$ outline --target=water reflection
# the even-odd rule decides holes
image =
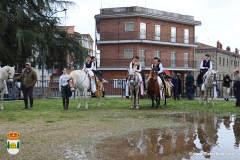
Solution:
[[[122,159],[132,159],[137,160],[144,159],[204,159],[208,158],[215,159],[237,159],[240,155],[239,149],[240,135],[240,116],[232,115],[228,116],[216,115],[205,113],[194,112],[189,114],[184,113],[178,114],[162,114],[161,116],[166,118],[171,121],[178,123],[172,126],[149,129],[142,130],[138,132],[130,132],[125,136],[117,138],[113,141],[111,139],[105,139],[102,143],[98,145],[97,150],[102,153],[100,159]]]

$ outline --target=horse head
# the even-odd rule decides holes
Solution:
[[[151,73],[151,77],[152,77],[154,82],[156,82],[158,78],[158,69],[154,68],[152,68]]]
[[[134,69],[128,68],[127,71],[128,69],[129,81],[132,85],[133,84],[136,78],[135,74],[133,70]]]
[[[15,66],[13,67],[8,66],[7,68],[7,72],[8,76],[6,77],[8,77],[8,81],[11,82],[13,82],[13,78],[15,73]]]
[[[67,78],[68,84],[71,89],[71,91],[74,91],[75,89],[75,82],[74,78],[71,78],[73,77],[69,75]]]
[[[213,70],[209,70],[207,73],[206,77],[208,81],[212,83],[213,85],[217,85],[217,75],[218,71]]]

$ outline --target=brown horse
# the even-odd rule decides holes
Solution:
[[[159,90],[158,77],[159,79],[158,74],[158,70],[154,68],[151,71],[151,76],[147,83],[148,85],[148,94],[151,98],[152,102],[152,106],[150,107],[154,108],[154,98],[156,101],[156,108],[157,110],[160,104],[160,94]]]

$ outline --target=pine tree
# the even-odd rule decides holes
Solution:
[[[44,62],[46,62],[46,68],[49,69],[53,67],[53,64],[57,64],[57,68],[62,68],[67,66],[67,54],[69,53],[73,54],[76,59],[76,62],[81,62],[84,53],[82,48],[79,44],[79,39],[82,38],[78,35],[71,36],[67,35],[66,31],[61,30],[56,26],[60,25],[61,19],[53,16],[57,11],[61,11],[65,8],[73,7],[75,5],[73,2],[56,0],[0,0],[0,61],[2,62],[2,66],[7,65],[14,65],[20,70],[24,67],[27,60],[31,62],[34,67],[37,63],[41,68],[42,56],[41,52],[44,48]]]

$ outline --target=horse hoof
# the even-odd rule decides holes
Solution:
[[[139,109],[138,105],[136,108],[137,109]]]
[[[133,106],[131,106],[130,109],[133,109]]]
[[[88,107],[85,107],[86,110],[88,110]]]

